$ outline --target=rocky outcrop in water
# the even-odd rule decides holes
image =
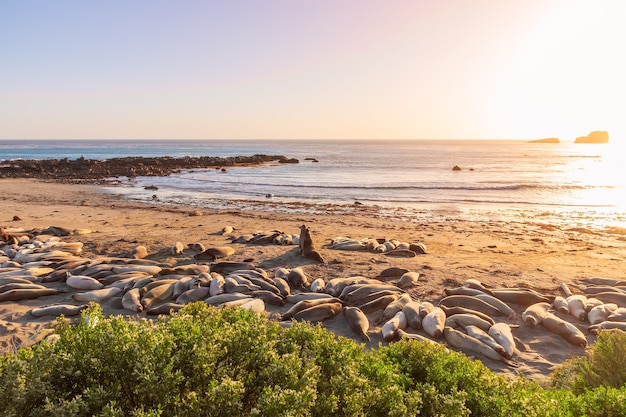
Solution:
[[[79,182],[97,182],[114,177],[159,176],[166,176],[184,169],[214,168],[218,169],[224,167],[255,165],[269,162],[288,163],[297,163],[297,159],[289,158],[284,156],[256,154],[252,156],[218,157],[205,156],[176,158],[172,157],[133,157],[113,158],[105,160],[86,159],[82,157],[74,160],[67,159],[21,160],[8,160],[0,163],[0,178],[32,178]]]
[[[602,143],[608,143],[609,139],[608,131],[593,131],[587,136],[579,137],[575,139],[575,143],[591,143],[595,144]]]

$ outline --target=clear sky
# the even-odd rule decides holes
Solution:
[[[102,1],[0,0],[0,139],[85,138],[392,138],[396,139],[497,138],[535,139],[555,136],[568,141],[593,130],[608,130],[612,141],[626,139],[626,0],[394,0],[236,0],[212,1],[112,0]]]

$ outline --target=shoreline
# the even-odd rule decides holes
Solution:
[[[325,279],[361,275],[372,278],[387,267],[402,267],[420,273],[420,281],[409,292],[415,300],[437,302],[443,295],[443,290],[461,285],[468,279],[476,279],[491,287],[525,286],[556,294],[561,283],[566,283],[575,294],[581,291],[580,279],[596,276],[622,278],[623,260],[626,256],[625,236],[584,229],[565,229],[545,223],[488,221],[477,222],[461,220],[409,222],[374,216],[367,208],[357,207],[348,215],[334,215],[331,208],[324,214],[202,209],[184,206],[172,206],[122,200],[119,196],[105,193],[98,186],[49,182],[27,179],[0,179],[3,192],[0,202],[0,226],[25,229],[54,226],[91,229],[94,233],[63,238],[83,242],[83,256],[93,257],[125,253],[138,244],[147,246],[150,258],[166,264],[194,262],[189,252],[174,258],[167,253],[176,240],[185,243],[202,242],[206,245],[229,245],[236,249],[231,260],[251,259],[270,273],[277,268],[302,266],[311,277]],[[562,361],[584,354],[584,349],[575,347],[542,329],[528,329],[519,318],[522,309],[516,308],[518,318],[509,324],[516,326],[513,334],[520,340],[519,367],[511,368],[502,364],[483,361],[490,369],[508,375],[523,374],[532,379],[543,379]],[[301,224],[309,225],[315,244],[328,262],[321,264],[302,258],[293,246],[232,244],[218,232],[228,224],[236,229],[235,234],[277,229],[290,233],[298,233]],[[41,299],[0,303],[0,352],[19,345],[44,328],[51,319],[35,319],[27,313],[32,307],[55,301],[50,297]],[[428,253],[412,258],[392,258],[379,254],[328,249],[324,246],[339,235],[357,239],[371,237],[423,242]],[[337,334],[348,337],[355,336],[337,317],[324,325]],[[104,303],[104,313],[135,316],[114,303]],[[377,325],[372,324],[369,347],[374,348],[383,342]],[[59,300],[71,301],[70,295],[64,294]],[[588,334],[588,342],[593,343],[594,337]],[[22,220],[13,221],[15,215]]]

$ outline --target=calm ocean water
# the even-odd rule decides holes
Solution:
[[[590,145],[567,142],[556,144],[530,143],[526,141],[495,140],[335,141],[223,141],[213,140],[201,141],[179,140],[157,141],[55,141],[0,141],[0,160],[23,158],[84,158],[101,159],[128,156],[234,156],[260,153],[282,155],[301,159],[299,164],[271,165],[252,168],[230,168],[225,172],[212,169],[187,171],[167,177],[143,177],[124,179],[115,187],[107,187],[108,191],[123,194],[126,198],[168,204],[186,204],[202,208],[258,209],[296,212],[318,212],[350,213],[359,210],[420,223],[430,220],[454,219],[550,222],[572,227],[626,227],[626,166],[612,144]],[[157,191],[144,190],[151,185],[158,187]],[[457,164],[461,171],[451,170]],[[304,158],[316,158],[317,163]]]

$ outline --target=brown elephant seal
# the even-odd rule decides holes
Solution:
[[[297,313],[313,306],[322,304],[327,303],[340,302],[340,300],[334,297],[329,296],[327,297],[312,299],[303,299],[298,301],[290,308],[286,312],[282,314],[281,319],[282,321],[289,320]]]
[[[299,246],[299,250],[302,256],[306,258],[315,260],[321,263],[325,263],[325,261],[321,254],[317,251],[313,243],[311,235],[309,228],[304,225],[302,225],[300,229]]]
[[[206,250],[203,244],[198,242],[196,243],[191,243],[187,244],[187,247],[191,250],[197,252],[203,252]]]
[[[74,289],[85,290],[91,290],[100,289],[105,286],[97,280],[88,276],[80,275],[75,276],[71,276],[67,278],[65,283],[69,287]]]
[[[246,269],[255,269],[255,266],[250,262],[242,262],[224,261],[220,261],[210,265],[210,272],[216,272],[220,274],[224,275],[228,274],[237,270]]]
[[[145,246],[139,245],[131,250],[128,255],[128,257],[135,259],[142,259],[148,256],[149,253],[147,248]]]
[[[393,279],[396,279],[404,274],[409,272],[409,270],[405,268],[395,267],[389,267],[380,272],[376,278],[385,281]]]
[[[39,298],[40,297],[59,294],[61,291],[55,289],[49,288],[38,288],[36,289],[16,289],[10,290],[0,294],[0,302],[5,301],[16,301]]]
[[[208,248],[204,251],[195,255],[194,254],[194,259],[199,260],[215,260],[223,258],[227,258],[235,253],[235,249],[227,246],[221,247],[212,247]]]
[[[368,342],[371,340],[367,333],[369,329],[369,321],[366,315],[357,307],[344,307],[343,313],[347,320],[349,325],[353,332],[361,338],[363,342]]]
[[[338,302],[332,302],[317,305],[306,309],[294,314],[293,319],[297,321],[305,321],[313,323],[317,322],[321,322],[328,319],[334,317],[337,313],[343,309],[342,303]]]
[[[151,315],[168,315],[172,312],[176,312],[180,310],[185,305],[172,302],[168,302],[146,309],[146,314]]]
[[[298,267],[290,270],[287,276],[287,280],[295,289],[299,289],[304,288],[309,286],[309,277],[302,268]]]

